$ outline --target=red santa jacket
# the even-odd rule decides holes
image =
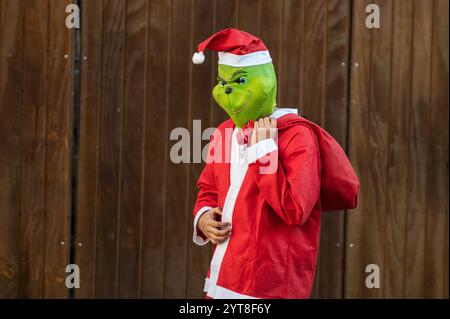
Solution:
[[[333,201],[330,208],[352,208],[356,206],[359,183],[349,163],[338,143],[320,127],[295,114],[288,114],[277,119],[278,133],[277,144],[272,140],[265,140],[248,149],[249,164],[243,167],[242,177],[230,182],[230,156],[232,156],[233,124],[230,119],[221,124],[211,138],[207,163],[197,183],[199,191],[194,211],[195,218],[194,228],[201,214],[212,207],[222,207],[222,221],[231,221],[233,230],[231,237],[224,242],[214,247],[214,253],[205,283],[205,290],[207,297],[216,298],[309,298],[311,291],[314,277],[319,240],[321,214],[324,196]],[[345,187],[344,193],[334,197],[333,190]],[[206,239],[196,228],[194,238],[198,235]],[[324,181],[326,185],[326,192],[321,188]],[[330,158],[323,159],[324,152]]]

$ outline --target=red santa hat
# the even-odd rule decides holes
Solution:
[[[236,67],[240,67],[257,65],[269,63],[272,61],[268,50],[261,39],[243,31],[231,28],[229,28],[218,32],[202,42],[198,46],[198,52],[194,53],[192,60],[196,64],[200,64],[204,62],[205,58],[204,53],[205,49],[209,49],[218,52],[219,59],[217,63]]]

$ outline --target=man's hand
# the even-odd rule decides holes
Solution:
[[[253,145],[261,141],[266,139],[275,138],[277,130],[276,131],[277,123],[276,119],[271,119],[268,117],[264,117],[266,118],[261,118],[258,120],[254,122],[254,128],[252,134],[251,141],[250,145]]]
[[[231,222],[219,222],[215,220],[216,215],[222,215],[221,209],[217,207],[208,211],[201,216],[198,222],[197,227],[204,235],[208,237],[211,242],[216,245],[221,243],[231,236]]]

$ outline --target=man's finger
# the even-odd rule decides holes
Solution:
[[[275,138],[275,137],[277,133],[277,124],[276,119],[271,119],[270,122],[270,138]]]
[[[255,121],[254,123],[254,127],[252,133],[251,141],[251,145],[253,145],[257,143],[258,132],[259,126],[258,121]]]
[[[213,226],[211,227],[220,228],[224,228],[231,225],[231,223],[229,222],[219,222],[214,220],[210,220],[208,224],[209,225]]]
[[[269,129],[270,133],[270,137],[268,137],[274,139],[277,133],[277,129],[275,128],[271,128]]]
[[[267,117],[264,118],[265,132],[265,138],[268,139],[270,138],[270,128],[271,126],[270,119]]]
[[[222,229],[216,228],[212,226],[208,226],[207,231],[208,231],[213,234],[217,236],[223,237],[224,236],[228,236],[228,235],[231,231],[231,227],[226,227],[228,228]]]
[[[262,119],[260,119],[258,134],[258,142],[264,140],[266,137],[266,131],[264,119],[263,117]]]
[[[263,129],[265,127],[264,124],[264,118],[260,118],[258,121],[259,123],[258,124],[260,129]]]
[[[271,119],[270,122],[270,127],[272,128],[276,128],[277,126],[277,120],[275,119]]]
[[[229,237],[227,236],[217,236],[213,234],[209,233],[208,238],[209,236],[210,240],[217,244],[222,242],[226,240]]]

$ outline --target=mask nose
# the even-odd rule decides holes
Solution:
[[[232,91],[232,87],[228,86],[225,90],[226,95],[227,94],[230,94]]]

